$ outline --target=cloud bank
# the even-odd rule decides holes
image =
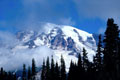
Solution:
[[[47,56],[51,56],[52,55],[52,51],[46,47],[41,47],[34,49],[30,50],[32,49],[18,50],[17,52],[13,53],[9,50],[4,48],[1,48],[0,51],[1,52],[0,57],[0,67],[2,67],[6,70],[15,70],[22,69],[22,65],[25,64],[28,66],[31,66],[32,62],[31,64],[33,57],[35,59],[37,67],[40,67],[42,64],[43,59],[46,59]],[[2,53],[3,52],[5,53]]]
[[[49,56],[50,57],[52,56],[50,55],[54,55],[53,54],[52,50],[48,48],[45,46],[37,47],[39,48],[30,49],[26,48],[28,49],[21,49],[15,48],[15,46],[20,44],[22,42],[17,41],[16,37],[14,35],[7,32],[0,32],[0,45],[1,43],[0,48],[0,67],[2,67],[6,70],[8,71],[11,70],[15,70],[22,69],[22,65],[25,64],[27,65],[25,66],[31,66],[32,62],[33,57],[34,58],[36,62],[37,67],[40,67],[42,65],[43,59],[47,59],[45,58]]]

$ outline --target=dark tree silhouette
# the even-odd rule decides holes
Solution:
[[[84,68],[81,66],[83,65],[82,62],[81,55],[80,53],[78,57],[77,68],[77,79],[84,79]],[[81,76],[81,77],[80,78],[80,76]]]
[[[85,48],[83,48],[83,67],[87,72],[88,63],[89,63],[87,55],[89,53],[87,53]]]
[[[16,73],[7,72],[2,68],[1,67],[0,74],[0,80],[17,80]]]
[[[50,76],[50,80],[55,80],[55,67],[53,57],[52,55],[51,63]]]
[[[94,67],[96,68],[96,72],[97,70],[98,72],[102,70],[102,54],[103,50],[102,52],[102,46],[101,35],[99,35],[99,40],[97,50],[96,56],[94,58]]]
[[[32,80],[35,80],[36,70],[36,66],[34,58],[32,60]]]
[[[43,60],[42,70],[41,75],[41,80],[45,80],[46,75],[46,71],[45,60]]]
[[[27,75],[28,80],[32,79],[31,78],[31,69],[29,65],[28,70],[28,77]]]
[[[61,56],[61,80],[66,80],[66,73],[65,62],[62,55]]]
[[[36,68],[35,61],[36,60],[32,59],[32,75],[33,77],[36,73]]]
[[[27,80],[26,77],[26,66],[27,65],[23,64],[23,69],[22,76],[22,80]]]
[[[74,80],[76,78],[73,76],[77,74],[73,72],[75,72],[74,65],[74,64],[71,60],[69,71],[68,76],[68,80]]]
[[[47,57],[46,66],[46,80],[49,80],[50,78],[50,68],[49,57]]]
[[[112,19],[108,19],[107,24],[107,28],[105,32],[104,43],[104,47],[105,45],[104,50],[104,66],[107,73],[106,72],[107,76],[107,79],[110,80],[116,80],[117,75],[116,77],[117,74],[116,73],[117,70],[116,69],[116,60],[118,52],[117,48],[118,50],[118,42],[119,36],[119,32],[117,24],[114,24],[114,20]]]
[[[55,80],[60,80],[60,69],[57,62],[56,61],[55,70]]]

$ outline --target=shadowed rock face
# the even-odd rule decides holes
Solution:
[[[56,28],[52,29],[49,35],[50,37],[51,35],[51,40],[50,41],[51,47],[49,48],[56,49],[65,49],[65,48],[67,44],[66,39],[65,41],[64,36],[62,30],[60,28],[54,27]]]
[[[26,38],[33,39],[37,33],[33,31],[19,31],[16,35],[17,38],[21,41],[25,41],[26,39],[26,43],[27,42]]]
[[[73,50],[73,47],[75,50],[75,44],[74,40],[70,37],[67,38],[67,41],[64,37],[64,35],[61,29],[57,27],[55,27],[55,28],[51,30],[49,34],[45,34],[44,32],[36,36],[35,34],[32,34],[29,32],[18,32],[17,37],[19,40],[24,40],[24,36],[25,37],[30,34],[31,34],[30,38],[31,40],[28,41],[24,43],[24,45],[28,45],[30,47],[28,48],[32,48],[34,47],[32,46],[37,47],[37,45],[35,45],[34,40],[36,40],[38,37],[44,44],[45,45],[49,44],[51,49],[61,49],[66,50],[64,49],[69,50]]]
[[[93,42],[91,37],[87,37],[87,42],[88,42],[92,44],[94,44],[94,42]]]
[[[33,46],[36,44],[32,41],[34,40],[31,40],[27,42],[23,45],[28,45],[28,46],[30,49],[34,47]],[[35,47],[36,47],[36,46],[35,45]]]
[[[76,29],[72,30],[77,34],[80,42],[83,42],[82,38]]]
[[[65,49],[67,45],[67,42],[61,34],[59,34],[55,36],[51,41],[51,48],[54,49],[59,49],[57,48]]]
[[[67,40],[67,50],[72,50],[76,49],[74,40],[70,37],[68,37]]]

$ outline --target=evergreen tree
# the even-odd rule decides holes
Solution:
[[[77,64],[80,69],[82,66],[81,54],[79,54],[78,57],[78,63]]]
[[[92,73],[93,71],[94,73],[94,78],[98,80],[102,80],[103,74],[104,74],[103,69],[103,59],[102,55],[103,53],[102,46],[101,35],[99,35],[99,39],[98,43],[96,56],[94,56],[94,60],[92,61],[94,61],[94,65]]]
[[[109,80],[116,80],[116,74],[117,76],[116,71],[117,71],[116,68],[116,63],[117,61],[116,60],[118,52],[118,46],[119,32],[117,24],[114,24],[114,20],[112,19],[108,19],[107,24],[107,28],[105,32],[104,43],[105,47],[104,48],[104,64],[105,70],[107,73],[106,72],[108,79]]]
[[[50,78],[50,68],[49,57],[47,57],[46,66],[46,80],[49,80]]]
[[[74,80],[74,75],[76,75],[76,73],[74,73],[74,64],[71,60],[69,71],[68,75],[68,79],[66,80]]]
[[[51,63],[50,76],[50,80],[55,80],[55,67],[53,57],[52,55]]]
[[[0,79],[3,80],[4,76],[4,73],[3,66],[0,71]]]
[[[45,80],[46,74],[46,70],[45,61],[43,59],[42,71],[41,76],[41,80]]]
[[[86,71],[87,70],[88,64],[89,63],[87,55],[89,53],[87,53],[85,48],[83,48],[83,67]]]
[[[5,70],[4,72],[4,79],[7,80],[8,80],[8,74]],[[13,78],[13,80],[17,80],[15,79],[16,75],[14,73]],[[1,80],[1,79],[0,78],[0,80]]]
[[[94,66],[95,65],[91,62],[89,62],[87,70],[86,74],[87,73],[85,76],[86,76],[86,80],[89,80],[87,79],[92,80],[97,80],[97,78],[94,78],[97,76],[95,72],[96,72]]]
[[[12,73],[10,72],[8,72],[8,80],[12,80]],[[1,80],[3,80],[2,78]]]
[[[94,58],[94,67],[96,68],[96,72],[97,70],[98,72],[102,70],[102,55],[101,57],[102,53],[102,46],[101,35],[99,35],[99,40],[97,50],[96,56]]]
[[[16,73],[14,73],[13,78],[13,80],[17,80]]]
[[[16,73],[6,72],[2,67],[0,70],[0,80],[17,80]]]
[[[66,71],[65,68],[66,70],[65,66],[65,62],[62,55],[61,56],[61,80],[66,80]]]
[[[35,61],[33,57],[32,62],[32,80],[35,80],[36,68]]]
[[[83,48],[83,53],[82,66],[84,69],[83,74],[84,80],[88,80],[89,78],[89,74],[88,69],[90,65],[87,55],[89,53],[87,53],[85,48]]]
[[[22,76],[22,80],[26,80],[26,67],[24,63],[23,65],[23,69]]]
[[[57,62],[56,61],[55,70],[55,80],[60,80],[60,70]]]
[[[31,69],[29,65],[28,70],[28,75],[27,76],[28,80],[32,79],[31,78]]]
[[[32,60],[32,75],[33,77],[36,73],[36,67],[34,57]]]
[[[119,40],[118,45],[118,49],[117,60],[117,80],[120,80],[120,37]]]
[[[84,68],[82,66],[82,62],[81,55],[80,53],[78,57],[77,69],[77,73],[76,73],[77,75],[77,79],[84,79],[83,75],[84,77]],[[81,74],[81,78],[80,76]]]

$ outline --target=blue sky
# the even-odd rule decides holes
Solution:
[[[84,30],[91,33],[103,33],[106,27],[106,22],[108,18],[114,18],[116,24],[117,22],[118,26],[120,22],[120,4],[119,6],[120,0],[0,0],[0,31],[6,31],[13,32],[13,33],[19,30],[24,29],[31,27],[35,28],[34,24],[36,24],[40,22],[49,22],[57,24],[71,25],[76,27],[77,28]]]

